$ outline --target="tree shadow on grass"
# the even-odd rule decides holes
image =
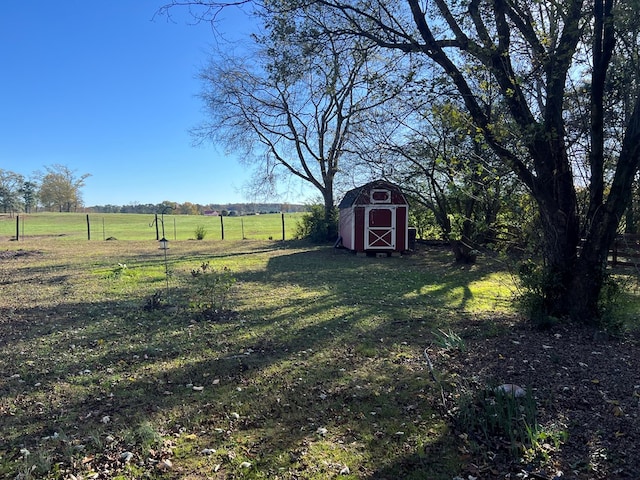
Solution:
[[[124,469],[119,455],[128,450],[157,461],[158,454],[145,453],[128,432],[151,420],[162,436],[178,438],[183,451],[182,465],[199,458],[201,448],[212,448],[220,452],[215,459],[230,476],[240,475],[242,461],[250,462],[255,471],[326,478],[348,468],[358,478],[382,478],[386,475],[407,478],[421,470],[436,478],[458,464],[457,454],[451,451],[446,426],[436,412],[437,393],[420,354],[434,327],[442,322],[447,296],[436,297],[436,303],[425,304],[415,293],[425,285],[424,274],[392,259],[386,264],[353,257],[340,257],[325,250],[272,256],[265,269],[237,273],[239,284],[262,286],[261,294],[292,292],[290,297],[245,305],[238,317],[226,317],[223,322],[199,321],[185,310],[172,314],[164,310],[144,312],[140,297],[123,301],[65,304],[66,314],[54,320],[55,329],[44,330],[44,325],[18,325],[20,332],[3,346],[11,355],[2,361],[17,372],[0,385],[0,405],[11,415],[2,421],[8,460],[18,462],[20,446],[48,448],[42,439],[65,431],[71,446],[87,443],[87,438],[115,438],[107,447],[89,446],[94,459],[78,469],[117,464]],[[22,317],[38,317],[38,309],[13,312]],[[189,292],[176,289],[173,294],[186,297]],[[450,280],[448,289],[460,282]]]
[[[72,445],[86,442],[87,437],[111,435],[118,439],[120,451],[135,450],[140,456],[139,446],[126,442],[126,431],[151,419],[164,434],[221,430],[219,434],[207,435],[197,447],[212,446],[254,463],[257,468],[284,468],[305,470],[296,456],[305,457],[309,445],[320,443],[332,446],[345,443],[359,443],[358,451],[383,446],[388,449],[404,448],[395,431],[400,427],[400,417],[407,415],[414,421],[423,421],[409,405],[425,386],[391,362],[381,373],[366,367],[379,361],[360,355],[349,345],[342,345],[350,332],[339,318],[308,327],[286,336],[255,333],[256,324],[246,322],[215,329],[221,343],[201,344],[206,336],[198,329],[209,330],[208,324],[187,326],[176,324],[175,320],[139,316],[135,329],[140,338],[105,340],[102,329],[67,341],[63,351],[55,352],[56,365],[41,371],[45,361],[27,353],[31,366],[1,386],[2,402],[13,413],[1,425],[16,460],[19,447],[33,448],[42,439],[64,431]],[[341,347],[325,350],[322,342],[337,342]],[[95,451],[96,463],[106,462],[102,452]],[[425,414],[431,407],[422,400],[419,411]],[[317,462],[332,457],[326,452],[319,452]],[[233,470],[239,464],[226,458],[227,468]],[[247,435],[256,440],[248,443],[240,440]],[[334,339],[327,332],[342,332]],[[195,392],[191,385],[204,388]]]

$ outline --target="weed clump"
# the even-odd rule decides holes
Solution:
[[[451,329],[446,330],[438,329],[438,331],[433,333],[434,337],[434,344],[446,351],[453,350],[458,350],[464,353],[466,346],[464,339],[458,334]]]
[[[520,457],[528,461],[547,458],[550,451],[556,449],[566,441],[566,432],[545,429],[538,423],[536,402],[529,390],[516,392],[512,390],[498,387],[482,390],[473,396],[467,396],[462,402],[456,416],[457,428],[462,431],[467,441],[492,454],[505,450],[513,457]]]
[[[206,237],[207,233],[208,233],[206,228],[202,225],[199,225],[195,227],[194,233],[196,240],[202,240]]]
[[[143,307],[145,311],[154,311],[163,309],[165,307],[165,303],[161,292],[157,291],[150,296],[146,299],[144,307]]]
[[[193,282],[193,286],[190,301],[190,307],[206,315],[214,314],[230,309],[230,304],[232,293],[236,280],[231,270],[227,267],[218,270],[211,267],[209,262],[204,262],[198,268],[191,271]]]

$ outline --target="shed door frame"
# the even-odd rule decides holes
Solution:
[[[375,205],[365,207],[365,219],[364,246],[366,250],[395,250],[396,246],[396,206],[392,206]],[[390,211],[390,225],[371,225],[370,223],[372,210],[386,210]]]

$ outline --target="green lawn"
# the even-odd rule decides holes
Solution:
[[[71,240],[87,240],[90,235],[91,240],[104,240],[111,237],[121,240],[156,240],[155,216],[139,214],[89,214],[87,224],[87,214],[73,213],[36,213],[36,214],[19,214],[19,224],[14,217],[6,215],[0,216],[0,238],[15,238],[17,228],[20,236],[24,238],[50,236]],[[165,236],[169,241],[194,239],[196,228],[202,226],[206,231],[205,240],[220,240],[224,231],[224,240],[239,240],[243,239],[260,240],[274,239],[282,241],[282,214],[265,214],[239,217],[221,217],[212,217],[189,215],[170,215],[158,216],[159,221],[158,232],[161,237],[163,219]],[[291,239],[302,213],[284,213],[285,239]]]
[[[0,304],[0,414],[0,476],[7,478],[117,478],[122,479],[177,478],[327,479],[423,478],[451,480],[467,460],[439,407],[440,391],[425,363],[424,350],[435,343],[437,329],[465,336],[462,325],[477,323],[488,336],[503,328],[500,318],[514,315],[511,276],[486,258],[475,267],[455,267],[447,250],[425,250],[421,254],[396,258],[359,258],[347,252],[295,242],[243,240],[219,242],[174,241],[166,256],[147,241],[60,241],[54,238],[27,239],[23,242],[5,242],[0,260],[0,281],[4,287]],[[202,295],[218,296],[224,284],[224,267],[232,271],[232,296],[215,311],[202,309]],[[205,274],[193,277],[204,262],[210,262]],[[447,389],[457,380],[444,377]]]

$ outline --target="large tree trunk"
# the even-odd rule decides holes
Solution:
[[[614,241],[620,221],[631,202],[632,185],[640,163],[640,96],[626,129],[625,136],[610,190],[604,201],[600,199],[597,208],[590,204],[589,212],[584,231],[580,230],[576,214],[572,222],[569,217],[564,221],[564,212],[558,211],[555,216],[547,214],[547,224],[544,229],[545,233],[545,258],[551,276],[556,275],[557,282],[551,282],[545,290],[545,306],[548,313],[555,316],[569,316],[574,320],[584,324],[596,325],[602,322],[599,302],[606,275],[606,265],[609,250]],[[585,234],[579,253],[580,233]],[[539,203],[542,214],[549,209],[543,208],[544,203]],[[563,197],[555,195],[556,200]]]
[[[569,314],[567,296],[573,282],[573,276],[575,269],[579,236],[579,229],[576,221],[562,210],[549,211],[549,205],[540,205],[544,236],[543,241],[544,279],[544,283],[541,287],[543,294],[543,308],[545,313],[554,317],[564,317]]]
[[[607,212],[599,217],[598,223],[584,240],[580,254],[575,264],[566,297],[568,308],[568,313],[573,320],[589,325],[598,325],[601,321],[600,295],[607,275],[606,271],[608,252],[615,239],[620,216],[612,212]],[[624,208],[621,204],[618,208],[620,215]]]
[[[614,178],[605,202],[600,205],[589,220],[584,243],[574,270],[572,282],[569,286],[567,301],[570,307],[569,313],[573,319],[589,324],[596,324],[601,320],[598,301],[606,275],[606,263],[609,250],[615,240],[617,229],[625,211],[631,204],[634,180],[640,165],[640,97],[638,97],[627,127]]]
[[[329,241],[334,241],[338,235],[337,226],[335,220],[335,210],[332,181],[326,181],[327,187],[322,190],[323,196],[325,216],[326,232],[326,239]]]
[[[595,255],[588,258],[581,256],[574,269],[571,284],[567,293],[566,298],[569,317],[582,324],[591,325],[596,325],[600,323],[600,305],[599,303],[600,295],[605,279],[605,265]]]

